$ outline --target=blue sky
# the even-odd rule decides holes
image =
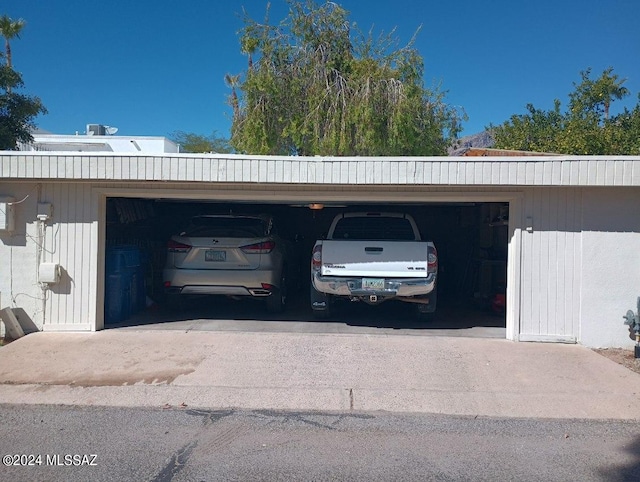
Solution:
[[[224,75],[240,73],[246,68],[246,58],[239,53],[238,31],[242,26],[241,13],[243,5],[253,19],[263,19],[266,0],[102,0],[11,0],[1,2],[0,13],[28,22],[20,38],[12,42],[14,68],[23,74],[26,94],[40,96],[49,112],[35,121],[40,128],[59,134],[83,133],[88,122],[117,126],[121,135],[166,136],[179,130],[207,135],[214,131],[227,138],[231,124]],[[449,104],[463,108],[469,117],[462,136],[482,131],[489,123],[500,124],[515,113],[524,113],[527,102],[548,110],[556,97],[564,103],[581,70],[591,67],[596,75],[611,65],[631,92],[625,103],[618,102],[612,108],[635,105],[640,88],[640,0],[367,0],[344,0],[338,3],[351,12],[350,19],[365,31],[372,27],[379,33],[397,27],[397,36],[404,45],[421,25],[416,45],[425,62],[425,85],[441,85]],[[287,10],[285,0],[271,0],[271,17],[274,22],[283,19]]]

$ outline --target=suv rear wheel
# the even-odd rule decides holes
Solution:
[[[280,284],[279,288],[274,288],[271,293],[266,299],[266,308],[269,313],[279,313],[283,312],[286,306],[287,296],[287,282],[285,273],[287,268],[283,266]]]

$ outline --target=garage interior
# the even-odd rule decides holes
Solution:
[[[106,201],[106,247],[139,247],[141,284],[144,294],[139,307],[122,316],[109,316],[106,312],[114,301],[113,289],[118,294],[119,287],[105,279],[105,328],[127,327],[162,323],[167,329],[181,321],[196,320],[200,323],[231,320],[241,326],[241,321],[250,321],[264,324],[268,322],[284,322],[291,328],[320,323],[313,317],[309,304],[310,255],[315,241],[325,235],[335,215],[341,212],[356,211],[394,211],[410,213],[415,219],[423,238],[434,242],[438,251],[439,260],[437,316],[433,322],[420,324],[414,315],[411,304],[389,301],[377,306],[344,302],[331,319],[321,322],[348,327],[390,328],[397,330],[417,329],[434,331],[447,330],[492,329],[489,336],[504,337],[509,204],[494,202],[401,203],[289,204],[111,197]],[[267,313],[259,300],[242,301],[201,296],[191,299],[176,311],[166,306],[162,282],[162,270],[165,262],[167,241],[172,235],[182,232],[192,216],[206,214],[272,214],[279,222],[280,235],[294,241],[301,279],[290,292],[286,312],[276,315]],[[107,259],[106,274],[108,279],[111,268]]]

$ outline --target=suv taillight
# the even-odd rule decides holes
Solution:
[[[435,247],[430,246],[428,247],[427,258],[428,262],[427,267],[427,273],[437,273],[438,267],[438,262],[437,251]]]
[[[320,271],[322,263],[322,245],[318,245],[314,247],[312,255],[312,270],[315,271]]]
[[[182,243],[180,243],[172,239],[171,238],[168,242],[167,248],[169,252],[180,253],[184,253],[188,252],[191,248],[192,246]]]
[[[266,254],[271,252],[275,247],[275,242],[271,240],[267,241],[239,247],[243,252],[249,254]]]

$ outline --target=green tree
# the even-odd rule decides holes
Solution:
[[[613,73],[613,68],[608,68],[595,81],[591,77],[591,68],[581,72],[581,81],[574,84],[574,91],[570,93],[567,110],[562,113],[560,100],[554,100],[554,109],[549,111],[537,109],[529,103],[526,114],[514,115],[500,126],[489,125],[488,129],[494,138],[496,148],[567,154],[634,155],[640,154],[640,104],[631,110],[625,109],[621,114],[610,116],[610,105],[615,100],[619,100],[629,95],[629,91],[622,84],[626,82]]]
[[[620,100],[629,95],[628,89],[622,86],[626,79],[619,80],[619,76],[613,73],[613,68],[611,67],[602,72],[601,77],[593,81],[590,77],[591,73],[591,68],[581,72],[581,81],[578,85],[574,83],[575,91],[569,95],[569,107],[574,115],[584,115],[590,113],[595,114],[599,119],[603,116],[605,120],[610,118],[609,111],[612,100]]]
[[[0,18],[0,34],[5,40],[5,48],[6,62],[8,67],[12,68],[12,55],[10,41],[14,38],[20,38],[20,34],[26,23],[23,19],[13,20],[6,15],[2,15]]]
[[[218,136],[215,130],[211,135],[207,136],[193,133],[189,133],[182,131],[175,131],[169,138],[174,142],[180,146],[180,151],[188,153],[208,153],[212,152],[217,153],[230,153],[233,151],[229,143],[228,139]]]
[[[23,82],[21,76],[7,65],[1,65],[0,70],[0,150],[17,150],[19,142],[29,143],[33,140],[31,133],[35,127],[34,120],[39,114],[45,114],[47,111],[38,97],[32,97],[14,92],[23,86]]]
[[[375,37],[372,32],[364,34],[348,21],[348,12],[332,1],[318,6],[313,0],[300,1],[288,0],[289,15],[277,25],[269,24],[269,6],[263,23],[256,22],[245,13],[240,38],[241,52],[248,57],[248,69],[242,76],[227,76],[226,80],[231,89],[229,102],[233,110],[231,144],[237,151],[255,154],[313,155],[445,155],[447,148],[460,131],[462,115],[444,102],[444,93],[437,88],[432,90],[423,86],[423,60],[414,47],[414,37],[407,46],[400,48],[392,33]]]

